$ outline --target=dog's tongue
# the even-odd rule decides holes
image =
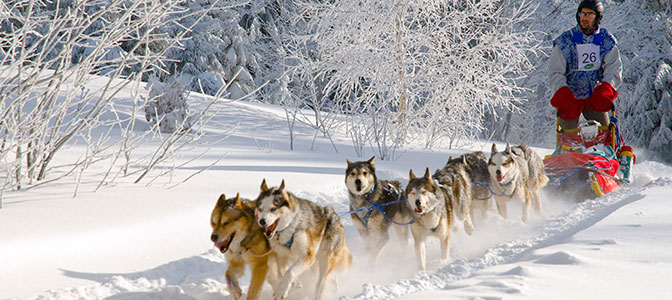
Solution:
[[[275,219],[277,220],[272,224],[271,225],[264,228],[264,234],[265,234],[267,238],[271,238],[274,235],[276,226],[278,225],[279,219]]]
[[[215,243],[215,247],[221,251],[223,253],[227,251],[228,249],[229,244],[229,240],[227,238],[226,240],[219,242]]]
[[[504,178],[503,176],[498,176],[497,179],[500,183]]]
[[[414,210],[414,212],[419,214],[423,212],[424,211],[420,208],[416,207]]]

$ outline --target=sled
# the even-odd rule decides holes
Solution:
[[[554,153],[545,157],[544,164],[546,173],[549,178],[548,189],[555,194],[561,194],[577,201],[596,198],[617,190],[620,186],[629,182],[630,168],[634,160],[631,147],[624,145],[618,129],[615,113],[612,111],[609,125],[603,127],[596,122],[582,122],[579,128],[566,130],[560,127],[560,119],[557,117],[556,148]]]

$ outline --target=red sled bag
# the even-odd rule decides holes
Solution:
[[[610,159],[599,155],[586,153],[572,152],[568,152],[547,157],[543,162],[548,173],[552,173],[555,183],[565,185],[569,188],[574,184],[584,185],[589,184],[596,197],[612,192],[618,188],[618,183],[615,178],[619,168],[620,164],[617,159]]]

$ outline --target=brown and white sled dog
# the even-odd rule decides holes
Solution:
[[[415,176],[411,169],[409,173],[409,181],[406,187],[407,203],[408,207],[412,209],[413,222],[410,226],[414,242],[417,262],[420,269],[425,271],[426,265],[425,241],[428,236],[435,236],[439,238],[441,250],[441,257],[444,261],[449,259],[450,241],[450,228],[453,216],[452,211],[452,204],[446,190],[441,188],[435,184],[430,174],[429,168],[427,168],[424,176],[419,178]]]
[[[512,147],[508,143],[504,151],[499,152],[495,144],[493,143],[491,155],[489,161],[490,185],[496,204],[499,213],[503,218],[507,218],[507,202],[510,200],[517,200],[522,202],[522,221],[527,222],[529,218],[529,208],[531,203],[534,207],[535,211],[542,216],[542,211],[540,197],[540,189],[548,182],[548,178],[545,174],[543,160],[534,151],[524,144]]]
[[[347,188],[350,202],[349,207],[353,223],[358,230],[363,241],[366,250],[371,256],[375,265],[378,260],[383,249],[389,240],[389,227],[393,226],[404,248],[408,245],[408,224],[411,219],[410,211],[404,202],[405,194],[399,181],[381,180],[376,176],[375,156],[367,161],[361,161],[351,162],[348,158],[345,174],[345,184]],[[376,209],[372,205],[379,205],[380,209]]]
[[[443,168],[436,171],[432,178],[437,181],[440,187],[446,190],[446,194],[451,204],[452,210],[459,220],[464,221],[464,230],[469,235],[473,235],[474,227],[471,217],[471,210],[473,194],[471,186],[471,182],[465,168],[467,166],[459,160],[449,160]]]
[[[466,172],[470,180],[472,194],[471,209],[471,214],[472,220],[482,220],[486,218],[491,206],[491,201],[492,196],[488,188],[490,181],[490,177],[488,167],[488,159],[484,153],[480,151],[475,151],[477,152],[466,153],[455,159],[449,158],[449,164],[459,164]],[[476,219],[476,214],[479,217]]]
[[[250,266],[252,275],[247,294],[247,299],[258,299],[265,279],[274,287],[278,281],[277,267],[275,263],[275,255],[271,250],[270,246],[261,229],[256,223],[254,217],[255,209],[253,201],[241,199],[239,195],[232,199],[227,199],[223,193],[219,198],[216,205],[211,214],[211,222],[212,230],[211,239],[217,249],[224,253],[228,264],[226,275],[227,286],[233,300],[242,298],[242,292],[237,280],[244,275],[246,264]]]
[[[349,270],[352,262],[352,256],[346,246],[346,240],[344,228],[339,217],[331,207],[319,205],[313,202],[299,198],[286,190],[284,179],[279,187],[268,188],[264,179],[261,185],[261,192],[255,201],[256,207],[255,213],[257,222],[262,229],[276,255],[281,270],[286,270],[279,284],[274,292],[274,299],[283,299],[287,297],[290,288],[299,275],[311,267],[317,267],[318,274],[315,295],[316,299],[322,299],[326,278],[335,270],[343,272]]]

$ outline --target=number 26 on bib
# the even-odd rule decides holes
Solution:
[[[578,71],[593,71],[599,69],[601,63],[600,54],[600,49],[598,45],[592,44],[576,44],[577,49],[578,63]]]

